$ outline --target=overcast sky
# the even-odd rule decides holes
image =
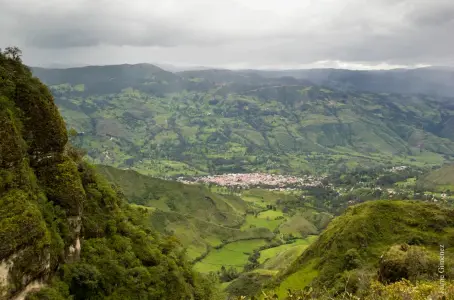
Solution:
[[[305,67],[384,68],[399,66],[454,65],[454,0],[113,0],[0,0],[0,46],[17,45],[23,49],[25,62],[30,65],[75,64],[166,63],[180,65],[197,65],[236,68],[292,68]]]

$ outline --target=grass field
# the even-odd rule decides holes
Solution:
[[[447,190],[454,191],[454,165],[446,165],[441,168],[431,172],[426,176],[420,179],[419,182],[427,186],[431,186],[433,188],[438,191],[445,191]]]
[[[284,220],[277,220],[271,219],[269,220],[265,218],[261,217],[256,217],[252,215],[248,215],[247,214],[245,223],[242,225],[241,230],[248,230],[246,229],[257,227],[257,228],[261,227],[270,229],[270,231],[272,231],[277,228],[280,224],[282,224]]]
[[[229,267],[233,267],[240,271],[244,268],[243,267],[247,262],[249,256],[253,251],[261,246],[265,245],[266,241],[263,239],[258,239],[256,240],[251,240],[239,241],[228,244],[220,249],[215,249],[210,252],[208,256],[201,261],[195,264],[195,270],[203,273],[207,273],[212,271],[215,272],[221,269],[222,266]]]
[[[263,189],[257,189],[256,188],[243,191],[241,196],[245,201],[252,202],[266,207],[266,204],[270,204],[275,205],[278,199],[287,200],[296,200],[297,194],[293,195],[292,193],[284,192],[279,192],[271,191]]]
[[[266,249],[261,251],[260,254],[259,262],[262,264],[271,259],[274,258],[278,257],[279,254],[284,252],[292,248],[297,248],[301,252],[317,239],[317,236],[313,235],[315,236],[310,236],[305,239],[299,239],[297,240],[293,243],[289,244],[285,244],[277,247]]]
[[[284,216],[283,212],[278,210],[270,210],[262,212],[258,215],[258,218],[274,220],[276,218],[282,216]]]
[[[283,299],[286,297],[288,289],[299,290],[297,289],[302,289],[308,285],[312,280],[318,276],[318,272],[315,268],[315,260],[308,264],[297,272],[289,276],[280,284],[279,288],[275,291],[279,298],[279,299]]]
[[[316,226],[306,218],[304,216],[300,215],[295,215],[289,219],[279,227],[280,232],[284,234],[290,234],[303,237],[304,236],[318,233],[318,230]]]

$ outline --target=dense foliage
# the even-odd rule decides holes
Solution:
[[[177,240],[170,238],[162,238],[144,222],[144,213],[138,210],[130,208],[123,202],[119,202],[118,195],[88,167],[82,174],[87,193],[86,205],[84,209],[82,234],[84,238],[79,261],[65,265],[59,269],[50,289],[45,289],[35,296],[39,299],[43,295],[56,293],[56,289],[67,288],[62,296],[74,295],[74,299],[210,299],[217,297],[213,294],[213,282],[207,281],[200,275],[192,271]]]
[[[144,219],[144,212],[130,207],[121,194],[99,176],[90,165],[82,161],[80,152],[68,145],[66,128],[49,91],[21,62],[19,48],[8,48],[0,54],[0,255],[1,278],[0,283],[0,298],[9,298],[19,294],[29,283],[50,284],[36,293],[28,295],[27,299],[179,299],[217,299],[216,279],[211,279],[194,272],[177,240],[171,237],[161,237]]]

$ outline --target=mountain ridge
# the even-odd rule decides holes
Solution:
[[[264,79],[284,77],[288,76],[297,79],[304,79],[315,84],[343,90],[353,90],[383,93],[424,94],[447,97],[454,97],[454,88],[451,87],[454,80],[454,67],[432,67],[410,68],[403,68],[376,70],[361,70],[334,68],[285,69],[279,70],[243,69],[232,69],[220,68],[202,67],[200,68],[185,70],[178,70],[178,68],[170,68],[169,72],[179,75],[190,74],[202,74],[214,71],[228,71],[238,75],[248,75],[253,74],[258,75]],[[68,69],[94,68],[99,67],[111,68],[117,66],[138,66],[145,65],[159,68],[159,64],[147,63],[141,63],[137,64],[127,64],[96,66],[73,67]],[[31,70],[36,70],[37,74],[54,69],[46,68],[38,67]],[[63,70],[66,68],[59,68],[53,70]],[[162,71],[167,70],[163,66]],[[200,77],[206,77],[205,74]]]
[[[314,172],[327,172],[331,168],[354,165],[358,159],[371,164],[381,163],[386,160],[399,164],[419,164],[438,165],[454,156],[454,136],[449,129],[454,122],[454,100],[449,98],[421,95],[382,94],[354,91],[343,91],[314,85],[307,81],[290,77],[268,78],[254,74],[245,74],[227,70],[191,71],[176,74],[161,71],[148,73],[148,66],[145,71],[130,71],[136,74],[124,81],[121,76],[114,82],[109,81],[111,74],[104,68],[102,77],[68,73],[71,80],[61,77],[46,79],[68,124],[84,134],[74,139],[79,146],[88,150],[88,155],[97,163],[110,164],[117,167],[131,166],[140,168],[145,172],[163,173],[165,168],[172,175],[218,172],[268,171],[285,173]],[[93,82],[85,83],[92,77],[97,77]],[[204,151],[192,151],[200,148]]]

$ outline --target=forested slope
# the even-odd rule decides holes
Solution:
[[[191,270],[177,239],[159,236],[156,231],[143,221],[144,213],[129,206],[122,197],[81,158],[81,153],[69,145],[65,124],[59,113],[49,89],[32,75],[29,69],[21,63],[19,49],[9,48],[0,54],[0,268],[0,299],[23,299],[27,291],[37,288],[39,292],[27,295],[28,299],[216,299],[214,283]]]

